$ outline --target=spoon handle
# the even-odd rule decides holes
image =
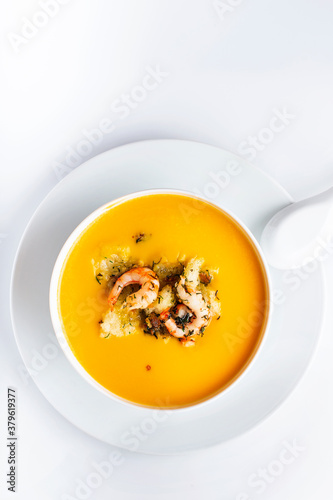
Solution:
[[[309,207],[317,205],[327,205],[327,207],[332,204],[333,206],[333,187],[330,188],[320,193],[310,197],[304,199],[297,202],[295,202],[295,208],[300,209],[303,207]]]

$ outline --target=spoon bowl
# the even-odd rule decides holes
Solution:
[[[264,229],[261,239],[261,246],[269,264],[279,269],[287,269],[298,268],[318,258],[326,241],[331,237],[333,226],[333,187],[329,190],[307,199],[292,204],[283,209],[274,216],[268,223]]]

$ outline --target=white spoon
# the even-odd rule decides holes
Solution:
[[[333,253],[333,187],[329,190],[302,201],[293,203],[280,211],[268,222],[262,234],[261,241],[262,248],[269,264],[280,269],[288,269],[301,267],[316,259],[320,261],[325,259],[329,254]]]

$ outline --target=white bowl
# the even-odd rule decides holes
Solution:
[[[53,269],[50,285],[49,301],[51,318],[54,330],[58,341],[64,353],[71,364],[82,377],[97,390],[98,390],[110,398],[126,405],[146,407],[148,406],[135,403],[120,397],[110,391],[100,384],[84,369],[75,356],[69,345],[63,329],[59,305],[59,299],[58,295],[62,269],[68,255],[74,244],[89,225],[110,208],[132,199],[153,194],[176,194],[202,201],[212,206],[231,217],[245,232],[256,249],[263,268],[266,279],[267,289],[267,310],[263,332],[259,343],[247,362],[232,383],[218,393],[214,394],[199,402],[175,408],[168,408],[168,411],[177,411],[186,410],[206,404],[216,398],[222,397],[227,391],[231,391],[235,385],[241,379],[245,376],[249,368],[253,366],[261,349],[266,339],[271,319],[271,280],[266,261],[259,244],[251,232],[244,223],[228,210],[209,201],[204,198],[185,191],[169,189],[153,189],[132,193],[114,200],[102,206],[93,212],[80,223],[67,239],[58,256]],[[158,410],[165,410],[166,408],[155,407]]]

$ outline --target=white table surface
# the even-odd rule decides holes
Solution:
[[[331,498],[333,392],[330,385],[333,380],[333,312],[327,308],[321,338],[311,366],[293,394],[271,417],[247,434],[215,448],[178,457],[153,457],[122,451],[122,463],[95,489],[75,492],[79,481],[89,482],[95,469],[92,462],[104,462],[115,449],[84,434],[61,417],[42,396],[32,381],[24,377],[23,366],[13,336],[9,311],[9,288],[11,268],[20,236],[35,208],[63,174],[73,168],[65,159],[68,152],[78,149],[85,134],[110,119],[115,125],[77,159],[77,164],[101,152],[125,143],[149,138],[175,138],[201,141],[238,152],[276,179],[298,200],[333,185],[333,29],[333,2],[328,0],[141,0],[74,0],[48,3],[49,14],[40,15],[43,0],[3,1],[0,6],[1,52],[0,87],[0,173],[1,339],[0,360],[0,498],[26,500],[107,499],[177,499],[259,500]],[[16,496],[6,490],[6,393],[8,385],[16,387],[18,396],[18,480]],[[154,88],[143,93],[138,89],[148,72],[158,66],[163,74]],[[328,298],[333,296],[333,257],[324,262]],[[289,116],[279,131],[266,131],[277,111]],[[289,446],[295,441],[299,450],[288,464],[280,465],[287,442]],[[135,96],[126,111],[111,109],[127,93]],[[258,150],[246,153],[248,137],[259,135]],[[277,472],[274,478],[270,473],[258,483],[260,469]],[[31,29],[30,20],[45,25]]]

